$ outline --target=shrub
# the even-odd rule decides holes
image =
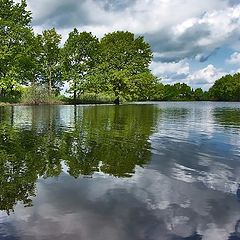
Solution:
[[[116,97],[115,98],[114,94],[99,93],[100,94],[90,93],[85,93],[81,95],[80,95],[77,99],[76,103],[91,104],[91,103],[95,104],[106,103],[113,103]]]
[[[29,104],[48,104],[61,103],[61,102],[58,97],[57,97],[54,95],[49,96],[48,93],[48,89],[44,86],[31,86],[27,88],[23,94],[21,101],[22,103]]]

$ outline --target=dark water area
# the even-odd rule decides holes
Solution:
[[[16,106],[0,107],[0,239],[9,240],[76,240],[217,240],[240,240],[240,103],[216,103],[206,102],[163,103],[135,104],[116,106],[26,106]]]

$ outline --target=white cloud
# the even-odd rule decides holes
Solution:
[[[136,31],[141,32],[157,31],[161,28],[172,26],[189,18],[194,17],[206,11],[210,11],[213,9],[220,9],[227,6],[227,2],[219,0],[206,1],[190,0],[181,1],[177,0],[148,0],[128,1],[128,6],[118,11],[112,11],[106,10],[103,6],[107,4],[110,1],[90,0],[83,1],[65,0],[60,1],[56,0],[28,0],[29,8],[33,13],[33,16],[36,21],[47,22],[49,15],[53,14],[57,15],[61,13],[62,8],[66,7],[62,10],[68,11],[73,10],[77,12],[82,10],[82,9],[86,11],[88,16],[88,20],[90,24],[94,23],[98,25],[104,23],[106,25],[110,26],[114,25],[120,28],[125,28]],[[85,15],[79,17],[79,26],[83,22]],[[112,5],[116,5],[114,9],[116,10],[118,6],[116,1],[112,1]],[[68,21],[72,21],[71,16],[70,15]],[[108,22],[111,18],[112,22]],[[186,11],[186,9],[190,10],[192,11]]]
[[[216,47],[220,47],[230,41],[235,42],[239,32],[240,4],[233,7],[230,5],[228,0],[201,0],[186,0],[182,1],[176,0],[131,0],[133,1],[126,0],[122,2],[118,1],[96,0],[74,1],[76,0],[33,0],[28,0],[29,8],[33,13],[33,20],[34,28],[44,28],[55,27],[64,35],[63,38],[66,39],[68,30],[69,32],[74,26],[82,30],[90,30],[100,38],[105,33],[117,30],[128,30],[138,34],[145,35],[146,39],[151,43],[153,49],[161,54],[162,61],[169,59],[177,61],[187,57],[193,57],[205,51],[212,52]]]
[[[190,69],[189,68],[189,64],[186,60],[182,60],[178,62],[172,62],[166,63],[153,61],[150,67],[151,70],[153,74],[160,78],[162,83],[167,84],[171,83],[172,84],[176,83],[177,82],[183,82],[186,78],[189,73]]]
[[[158,76],[164,74],[169,74],[173,73],[180,74],[188,74],[189,72],[189,63],[188,63],[184,60],[182,60],[178,62],[163,63],[161,62],[152,62],[151,67],[153,74],[157,75]]]
[[[186,51],[182,53],[181,48],[171,52],[171,51],[165,55],[172,53],[177,55],[179,54],[185,56],[192,57],[201,55],[204,52],[210,54],[218,48],[224,47],[226,44],[230,47],[234,45],[238,42],[238,38],[240,31],[240,4],[234,7],[228,7],[225,9],[220,9],[208,11],[203,14],[203,15],[192,18],[188,18],[182,22],[178,23],[177,25],[172,27],[172,34],[169,35],[175,40],[172,42],[177,42]],[[185,45],[183,41],[187,42]]]
[[[216,68],[214,65],[210,64],[206,67],[195,71],[192,71],[192,70],[189,63],[185,60],[182,60],[178,62],[165,63],[159,62],[153,62],[151,65],[151,69],[153,73],[154,74],[162,79],[163,84],[173,84],[179,82],[184,82],[188,84],[192,87],[195,88],[199,87],[203,87],[204,90],[208,90],[214,83],[215,81],[228,73],[226,72],[222,69]]]
[[[231,58],[227,59],[227,63],[234,64],[235,64],[239,65],[240,63],[240,53],[239,52],[235,52],[229,57]]]
[[[190,74],[189,75],[186,80],[192,86],[199,87],[199,86],[204,88],[206,90],[213,85],[216,80],[227,74],[226,72],[221,69],[216,68],[214,65],[211,64],[206,67],[202,69],[196,71]]]

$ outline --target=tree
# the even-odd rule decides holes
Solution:
[[[7,28],[9,31],[9,27],[7,23],[14,23],[21,26],[29,27],[32,19],[31,16],[31,12],[27,11],[26,8],[27,7],[26,0],[22,0],[21,3],[19,3],[15,4],[13,0],[1,0],[0,17],[1,22],[5,22],[6,24],[6,30]]]
[[[149,69],[149,65],[152,59],[152,52],[149,44],[145,42],[143,37],[135,37],[133,33],[120,31],[107,34],[102,38],[100,42],[101,58],[100,68],[104,68],[101,66],[103,65],[107,72],[107,80],[111,86],[114,93],[116,97],[122,96],[126,97],[131,92],[130,89],[133,83],[132,81],[132,77],[145,72],[150,74]],[[139,79],[143,79],[140,76]]]
[[[151,100],[155,100],[162,101],[164,98],[164,85],[160,82],[158,80],[156,84],[154,84],[153,93],[151,96]]]
[[[60,67],[60,47],[59,47],[61,40],[61,35],[58,34],[54,28],[52,29],[43,31],[42,35],[37,36],[39,37],[39,38],[41,50],[41,55],[40,57],[42,77],[43,83],[47,83],[48,87],[48,91],[49,97],[52,93],[52,89],[58,85],[60,81],[59,73]]]
[[[147,71],[134,75],[130,78],[132,85],[130,91],[132,91],[132,95],[134,95],[133,99],[138,100],[150,100],[154,99],[155,93],[156,95],[156,90],[160,90],[161,89],[157,87],[161,84],[160,83],[156,77],[149,71]]]
[[[163,100],[167,101],[172,100],[176,100],[176,99],[178,95],[179,94],[174,86],[174,85],[173,85],[168,84],[164,85],[164,95]]]
[[[176,83],[173,85],[169,85],[169,84],[164,86],[164,100],[175,100],[173,101],[182,100],[191,100],[192,98],[193,93],[192,92],[191,87],[184,83]]]
[[[237,73],[232,76],[233,75],[228,75],[224,76],[215,82],[213,86],[209,89],[209,93],[210,97],[212,100],[223,101],[240,101],[240,73]]]
[[[198,101],[204,100],[204,93],[202,89],[201,88],[197,88],[196,90],[195,88],[194,95],[194,99]]]
[[[76,101],[77,95],[83,93],[86,88],[87,84],[86,78],[90,75],[91,71],[95,66],[97,62],[99,51],[99,42],[97,38],[90,33],[84,32],[79,33],[76,28],[70,33],[62,51],[62,64],[64,71],[64,77],[70,84],[70,89],[74,94],[74,101]]]
[[[24,0],[20,3],[14,4],[13,0],[1,0],[0,17],[0,89],[0,95],[4,96],[9,93],[13,92],[15,86],[22,83],[23,79],[25,76],[24,72],[21,67],[24,62],[29,54],[28,47],[30,44],[33,34],[32,30],[30,26],[31,18],[31,13],[26,10],[26,1]]]

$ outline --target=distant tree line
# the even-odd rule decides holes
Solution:
[[[240,101],[240,73],[237,73],[233,75],[228,75],[224,76],[215,82],[213,86],[209,89],[209,97],[211,100],[224,101]]]
[[[129,101],[150,100],[229,100],[239,101],[239,73],[233,76],[229,75],[218,80],[208,93],[199,88],[195,90],[183,83],[177,83],[173,85],[163,85],[157,77],[152,74],[149,68],[153,55],[149,44],[145,42],[143,37],[134,35],[133,33],[126,31],[119,31],[106,34],[102,39],[99,39],[88,32],[80,32],[76,29],[69,33],[68,38],[62,47],[61,42],[61,37],[54,28],[45,31],[41,34],[35,35],[31,27],[31,12],[26,10],[27,5],[25,0],[15,4],[13,0],[0,0],[1,5],[0,14],[0,100],[13,99],[17,101],[24,96],[30,97],[30,102],[41,102],[42,99],[49,99],[59,95],[61,89],[66,82],[68,87],[68,92],[75,102],[83,97],[92,96],[94,100],[98,96],[107,96],[107,99],[117,99],[121,98]]]

